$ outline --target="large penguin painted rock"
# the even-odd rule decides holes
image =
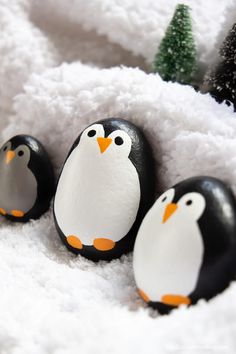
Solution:
[[[231,190],[222,182],[212,177],[193,177],[178,184],[168,190],[159,197],[144,219],[139,229],[134,248],[133,268],[137,287],[142,298],[151,306],[158,309],[160,313],[166,313],[182,304],[194,304],[200,299],[209,299],[225,289],[236,274],[236,217],[235,200]]]
[[[33,137],[26,135],[17,135],[5,143],[0,150],[0,213],[13,221],[18,221],[25,222],[31,219],[36,219],[46,211],[49,207],[51,199],[55,190],[54,175],[53,168],[47,153],[41,143]]]
[[[102,259],[109,260],[116,258],[127,252],[132,250],[137,231],[143,217],[153,202],[154,190],[154,169],[151,151],[146,139],[139,129],[128,121],[121,119],[110,118],[95,123],[85,129],[74,143],[65,162],[58,183],[54,203],[54,213],[56,226],[63,241],[70,250],[95,261]]]

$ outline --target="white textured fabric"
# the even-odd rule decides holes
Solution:
[[[105,0],[83,1],[41,0],[37,2],[0,0],[0,14],[1,34],[0,38],[1,128],[1,142],[18,133],[29,133],[41,140],[50,154],[57,174],[73,141],[87,124],[108,117],[120,117],[128,119],[136,124],[144,131],[152,146],[156,162],[158,190],[162,190],[187,177],[202,174],[218,177],[228,182],[236,194],[236,121],[233,109],[216,103],[209,95],[202,95],[190,87],[163,82],[158,75],[148,74],[140,69],[113,66],[119,64],[149,68],[145,61],[150,61],[156,45],[164,32],[165,26],[173,12],[173,5],[176,1],[153,0],[148,6],[146,1]],[[0,352],[10,354],[143,353],[235,353],[236,309],[236,286],[234,281],[229,288],[209,302],[202,301],[189,309],[181,308],[166,316],[161,316],[146,307],[137,294],[132,271],[132,254],[111,262],[94,263],[68,252],[56,234],[51,210],[38,220],[22,225],[11,223],[2,218],[0,232],[0,274],[1,278],[0,305]],[[192,1],[193,13],[197,15],[196,32],[201,47],[202,59],[212,50],[220,25],[220,15],[229,1]],[[140,55],[135,57],[131,52]]]

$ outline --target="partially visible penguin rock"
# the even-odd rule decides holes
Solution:
[[[212,177],[195,177],[186,180],[169,189],[159,197],[144,219],[138,232],[134,248],[133,268],[137,287],[142,298],[151,306],[158,309],[162,313],[166,313],[182,304],[190,305],[195,303],[200,299],[209,299],[225,289],[236,274],[236,219],[235,200],[231,190],[222,182]]]
[[[152,204],[154,195],[154,166],[151,151],[148,143],[141,131],[134,125],[127,121],[122,119],[109,118],[95,123],[88,127],[82,132],[74,143],[64,164],[57,186],[54,203],[54,216],[57,229],[63,241],[69,250],[96,261],[101,259],[110,260],[132,250],[138,228],[145,214]]]
[[[46,151],[40,142],[31,136],[25,135],[17,135],[4,144],[0,150],[0,213],[13,221],[18,221],[25,222],[31,219],[36,219],[41,215],[48,210],[54,191],[54,174],[51,162]]]

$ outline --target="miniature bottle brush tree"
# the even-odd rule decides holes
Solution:
[[[191,21],[190,10],[188,6],[183,4],[178,4],[173,17],[168,27],[165,35],[160,44],[159,49],[155,57],[153,65],[153,71],[159,73],[163,80],[177,82],[184,84],[190,84],[196,69],[196,48],[192,31],[192,26]]]
[[[209,92],[219,103],[225,101],[227,103],[231,102],[234,106],[234,110],[236,110],[236,24],[234,24],[232,28],[229,32],[222,45],[219,51],[220,59],[218,63],[214,69],[207,74],[203,88],[203,92]]]

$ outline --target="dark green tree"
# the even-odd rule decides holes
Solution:
[[[236,25],[235,23],[225,39],[219,52],[220,59],[218,63],[214,69],[209,73],[206,76],[202,92],[208,92],[219,102],[226,101],[227,105],[231,102],[234,106],[234,110],[236,110]]]
[[[153,66],[154,72],[158,72],[164,81],[176,81],[180,83],[187,84],[191,83],[196,67],[196,48],[192,32],[192,28],[190,10],[188,6],[183,4],[178,4],[173,17],[167,29],[165,36],[161,42],[157,53],[154,60]]]

